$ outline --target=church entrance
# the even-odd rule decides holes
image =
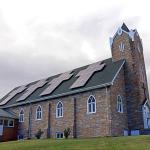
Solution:
[[[143,106],[143,117],[144,125],[144,129],[146,129],[150,128],[150,107],[148,103],[148,99]]]

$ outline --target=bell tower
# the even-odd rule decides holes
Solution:
[[[124,22],[121,27],[120,26],[114,36],[110,39],[110,43],[112,55],[112,61],[117,61],[121,59],[125,60],[124,70],[125,80],[125,85],[126,95],[125,99],[127,103],[127,105],[128,125],[129,129],[142,129],[146,126],[144,124],[143,107],[146,101],[149,108],[149,97],[147,80],[146,73],[143,51],[142,41],[136,29],[132,30],[132,28],[130,31]]]

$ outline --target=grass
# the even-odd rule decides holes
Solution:
[[[81,139],[72,139],[64,140],[66,139],[60,140],[49,139],[35,140],[28,140],[20,141],[6,142],[0,143],[0,150],[150,150],[150,136],[131,136],[129,137],[107,137],[101,138]]]

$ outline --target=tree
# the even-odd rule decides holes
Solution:
[[[71,130],[72,129],[68,128],[64,130],[64,135],[67,140],[71,132]]]
[[[39,139],[42,137],[40,136],[44,133],[40,128],[35,135],[36,138]]]

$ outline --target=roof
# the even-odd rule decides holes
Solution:
[[[130,31],[124,22],[121,27],[124,31],[129,32]]]
[[[1,109],[0,110],[0,117],[10,118],[17,119],[18,118],[14,113],[6,111],[7,110]]]
[[[72,70],[73,74],[69,80],[66,80],[64,81],[51,93],[49,95],[41,96],[40,95],[48,86],[48,84],[46,84],[36,90],[24,100],[22,101],[17,101],[17,99],[23,95],[26,91],[26,90],[16,95],[11,99],[5,105],[1,106],[1,108],[5,108],[14,106],[26,104],[32,102],[36,102],[41,101],[48,100],[64,96],[74,94],[81,92],[87,91],[92,89],[101,88],[105,86],[109,86],[113,84],[113,82],[117,75],[119,71],[122,67],[125,61],[126,60],[120,60],[116,62],[114,62],[113,63],[112,58],[110,58],[103,61],[104,64],[105,62],[105,67],[101,70],[96,72],[92,75],[84,86],[76,88],[70,88],[71,86],[78,78],[76,75],[82,70],[86,69],[89,65],[84,66],[76,69]],[[59,76],[60,75],[56,75],[48,78],[47,79],[48,82]],[[6,99],[9,94],[9,93],[4,97],[2,98],[0,102],[1,102]],[[34,82],[31,83],[26,86],[29,87],[34,84],[36,83]]]

